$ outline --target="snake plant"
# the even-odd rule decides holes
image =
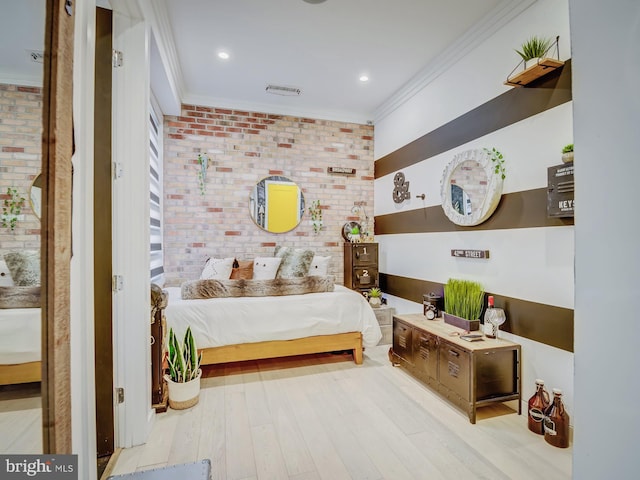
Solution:
[[[169,353],[168,360],[170,377],[173,382],[180,383],[184,383],[197,378],[200,366],[202,354],[198,354],[194,338],[190,326],[186,330],[182,345],[178,340],[172,328],[169,330],[168,349]]]

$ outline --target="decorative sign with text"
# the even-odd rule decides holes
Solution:
[[[356,169],[354,168],[342,167],[328,167],[327,169],[327,173],[332,174],[351,175],[355,175],[356,173]]]
[[[548,217],[573,217],[575,205],[574,194],[574,169],[573,162],[548,167],[548,184],[547,213]]]
[[[451,249],[451,256],[453,257],[466,258],[487,259],[491,256],[489,250],[473,250],[455,249]]]

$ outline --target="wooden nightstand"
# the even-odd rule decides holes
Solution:
[[[393,331],[393,316],[395,313],[395,308],[386,305],[382,305],[376,308],[372,308],[375,314],[381,329],[382,333],[382,337],[378,344],[379,345],[392,343]]]

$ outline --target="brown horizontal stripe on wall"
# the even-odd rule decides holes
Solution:
[[[492,99],[391,153],[375,161],[375,178],[381,177],[429,158],[485,135],[572,100],[571,83],[571,61],[567,60],[563,67],[550,73],[526,87],[516,87]]]
[[[471,227],[460,226],[451,222],[445,214],[440,205],[384,215],[375,216],[375,235],[389,234],[484,230],[562,226],[574,224],[574,218],[559,218],[547,217],[547,188],[526,190],[503,195],[497,209],[488,220],[479,225]]]
[[[499,329],[538,342],[568,351],[573,353],[574,345],[574,310],[570,309],[503,296],[487,292],[487,295],[494,295],[496,308],[504,308],[506,315],[506,321]],[[443,284],[439,283],[393,275],[379,272],[380,287],[385,293],[411,301],[419,303],[423,302],[423,294],[433,292],[443,295]]]

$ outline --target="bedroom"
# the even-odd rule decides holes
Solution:
[[[385,265],[383,271],[399,276],[410,278],[422,278],[436,281],[441,282],[447,279],[432,277],[429,273],[429,275],[422,274],[421,272],[411,272],[409,266],[396,263],[393,265]],[[390,132],[389,135],[396,135],[400,136],[405,135],[413,136],[413,138],[417,138],[420,134],[426,132],[422,132],[419,134],[414,132],[414,133],[409,132],[411,125],[403,125],[403,133],[396,133]],[[424,189],[429,196],[429,192],[426,186],[421,189],[422,185],[420,185],[420,180],[417,179],[412,182],[412,188],[415,189],[415,193],[419,194],[423,192],[419,190]],[[406,139],[398,139],[395,147],[383,146],[381,151],[388,150],[392,150],[395,148],[399,148],[402,144],[406,143]],[[375,204],[376,211],[375,214],[377,215],[381,213],[389,213],[384,210],[383,204],[378,205],[378,201]],[[380,130],[376,129],[376,142],[382,141],[384,133],[381,127]],[[389,188],[385,186],[381,186],[380,190],[380,195],[384,198],[388,194]],[[452,248],[458,248],[463,246],[459,244],[455,244],[457,245],[452,245]],[[561,119],[557,123],[566,124],[566,122]],[[499,140],[495,142],[496,146],[504,140]],[[405,242],[405,238],[397,238],[401,242]],[[405,243],[398,244],[401,248],[405,246]],[[409,248],[413,249],[416,247],[413,245],[408,245]],[[509,296],[513,298],[519,298],[514,294]],[[385,237],[382,235],[381,240],[387,241]],[[418,265],[415,266],[416,269],[423,268]],[[564,288],[558,291],[566,293]],[[545,160],[551,162],[556,160],[549,159]],[[462,109],[459,113],[463,113],[466,109]],[[556,155],[554,147],[552,155]],[[431,130],[431,128],[423,127],[427,130]],[[535,123],[537,119],[534,117],[533,122]],[[562,360],[562,363],[566,363],[566,360]],[[385,202],[390,203],[387,199]],[[493,246],[489,248],[493,250]],[[562,275],[566,275],[566,273],[562,273]],[[380,156],[384,155],[381,152]],[[378,191],[376,188],[376,195]],[[507,60],[505,63],[509,63]],[[376,150],[378,147],[376,144]],[[375,157],[378,157],[377,153]],[[378,210],[379,207],[382,210]],[[483,103],[481,102],[475,102],[478,103]],[[379,181],[376,183],[380,183]],[[339,269],[339,262],[338,267]]]

